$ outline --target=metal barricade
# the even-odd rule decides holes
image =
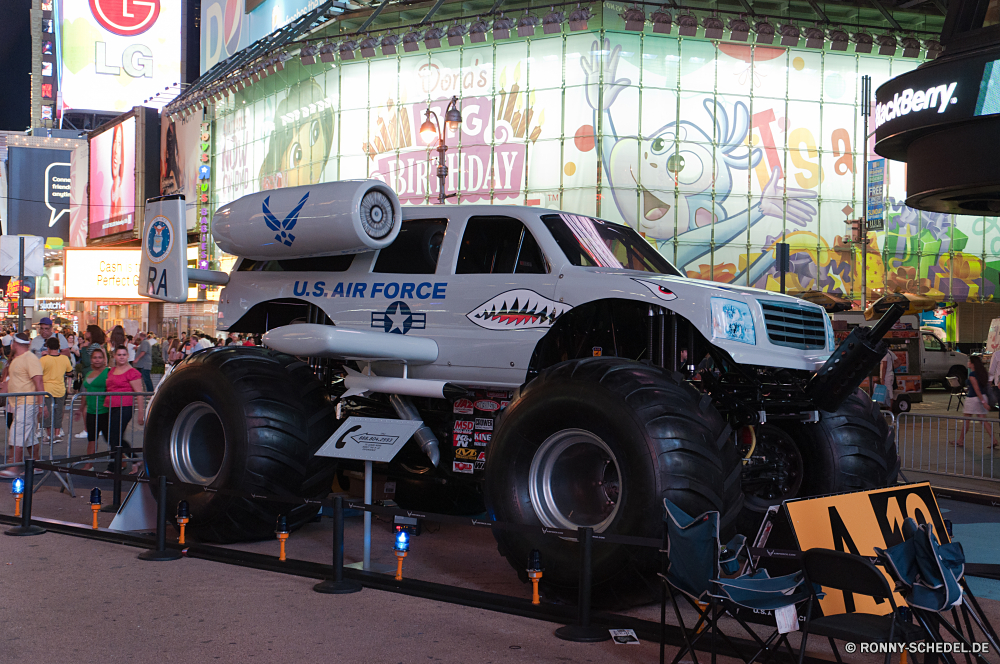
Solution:
[[[119,445],[123,447],[123,457],[127,464],[135,464],[138,469],[142,459],[144,425],[140,424],[137,411],[141,406],[144,418],[152,392],[81,392],[72,395],[67,410],[69,425],[66,437],[66,458],[76,455],[96,453],[102,436],[109,452]],[[113,464],[109,462],[108,471]]]
[[[991,414],[988,419],[905,413],[898,417],[896,429],[896,439],[902,469],[928,473],[1000,481],[1000,422]]]
[[[1,437],[3,441],[3,455],[0,467],[5,469],[14,466],[23,466],[24,452],[30,450],[31,458],[38,460],[53,460],[57,441],[55,436],[57,409],[57,400],[46,392],[22,392],[20,393],[0,393],[3,398],[6,420]],[[45,456],[47,446],[48,456]]]

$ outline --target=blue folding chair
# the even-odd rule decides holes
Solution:
[[[723,578],[722,574],[736,574],[747,539],[739,534],[724,547],[720,547],[719,512],[711,511],[692,518],[668,499],[664,499],[665,508],[666,568],[660,575],[665,585],[661,605],[661,628],[660,663],[664,662],[665,644],[666,605],[668,596],[684,638],[684,644],[672,661],[676,664],[687,652],[698,663],[694,646],[704,636],[710,633],[712,662],[716,660],[716,644],[719,636],[748,664],[764,654],[764,661],[783,644],[794,658],[786,634],[776,630],[763,640],[738,613],[737,607],[760,611],[774,611],[808,599],[811,594],[800,573],[774,578],[769,577],[766,570],[751,571],[741,576],[730,579]],[[720,631],[718,622],[728,612],[756,644],[757,650],[747,659],[732,638]],[[699,616],[695,624],[689,631],[684,622],[674,589],[689,603]]]
[[[940,631],[941,627],[971,652],[974,635],[972,622],[976,623],[982,635],[991,644],[994,653],[1000,651],[997,636],[964,579],[965,555],[959,542],[940,544],[930,523],[919,525],[911,518],[906,518],[902,527],[903,542],[886,550],[875,548],[880,560],[913,612],[914,616],[923,628],[929,640],[939,642],[943,640]],[[955,662],[951,654],[943,654],[946,661]],[[971,653],[977,660],[987,662],[980,654]],[[959,616],[959,609],[965,624],[965,632]],[[948,612],[954,623],[947,621]],[[970,656],[966,653],[966,660],[970,662]]]

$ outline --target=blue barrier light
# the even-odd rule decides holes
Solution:
[[[25,483],[23,478],[18,477],[13,480],[12,485],[12,494],[17,495],[23,494],[24,488]]]
[[[408,551],[410,536],[406,530],[399,530],[396,535],[394,549],[397,551],[404,552]]]

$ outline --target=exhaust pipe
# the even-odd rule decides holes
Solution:
[[[886,354],[889,346],[882,339],[903,314],[906,309],[900,304],[894,304],[872,328],[857,327],[834,352],[822,368],[812,376],[806,388],[806,394],[819,409],[829,412],[835,412],[843,403],[860,385]]]
[[[420,448],[428,457],[435,467],[439,466],[440,458],[439,441],[428,426],[424,423],[413,435]],[[400,419],[407,420],[422,420],[421,416],[408,397],[397,394],[391,394],[388,400]]]

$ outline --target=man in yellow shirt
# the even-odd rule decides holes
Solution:
[[[62,423],[66,397],[66,375],[74,370],[68,357],[61,353],[60,341],[51,335],[45,342],[45,353],[40,360],[43,370],[43,380],[44,390],[53,396],[53,413],[44,412],[42,423],[44,441],[51,429],[55,429],[55,437],[60,440],[63,436]]]
[[[8,366],[7,394],[44,392],[43,377],[43,369],[40,361],[29,349],[31,341],[28,334],[21,332],[14,335],[12,343],[13,358]],[[13,447],[13,459],[15,463],[22,462],[26,447],[29,455],[36,444],[36,426],[38,418],[39,400],[38,396],[9,397],[14,409],[14,420],[8,437],[9,445]],[[13,477],[21,474],[17,470],[8,468],[0,472],[0,477]],[[36,447],[33,454],[36,459],[38,451]]]

